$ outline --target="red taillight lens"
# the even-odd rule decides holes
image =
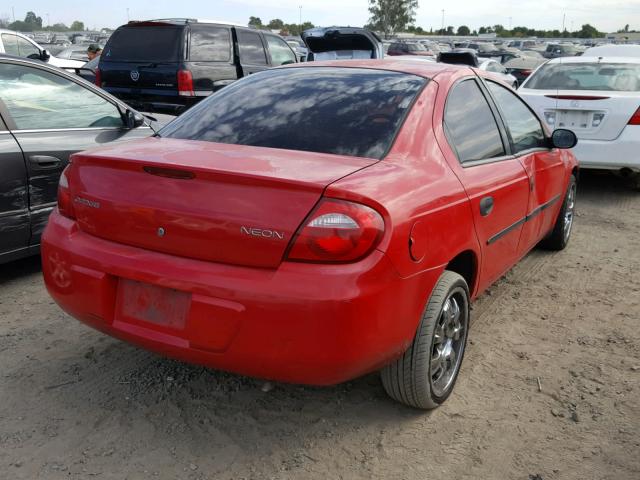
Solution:
[[[523,75],[530,76],[533,71],[534,70],[530,70],[524,69],[519,72]]]
[[[356,261],[367,255],[378,243],[384,231],[384,222],[380,214],[371,208],[357,203],[333,199],[323,199],[313,212],[305,220],[294,237],[287,256],[287,260],[307,262],[326,263],[343,263]]]
[[[180,70],[177,74],[178,93],[182,96],[194,96],[193,80],[192,73],[188,70]]]
[[[102,87],[101,72],[99,68],[96,68],[95,73],[95,78],[94,82],[96,86]]]
[[[63,171],[60,177],[59,181],[57,197],[58,207],[59,212],[64,216],[75,220],[75,214],[71,197],[68,180],[67,173],[69,166],[67,166]]]
[[[628,123],[628,125],[640,125],[640,107],[639,107],[630,119]]]

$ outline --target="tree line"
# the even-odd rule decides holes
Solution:
[[[11,30],[27,32],[40,31],[65,32],[70,31],[85,31],[85,26],[83,22],[76,20],[69,26],[63,23],[57,23],[53,25],[48,25],[43,27],[43,21],[42,17],[38,16],[30,10],[26,15],[24,20],[18,20],[11,22],[6,18],[0,18],[0,28],[7,28]]]

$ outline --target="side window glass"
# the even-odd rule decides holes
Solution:
[[[40,59],[40,50],[34,45],[30,42],[20,37],[17,37],[17,41],[19,53],[20,56],[26,58],[31,58]]]
[[[445,109],[444,121],[449,140],[457,154],[461,163],[498,157],[505,155],[505,151],[496,121],[487,101],[474,80],[465,80],[454,87],[453,91],[448,96]]]
[[[2,34],[1,36],[4,49],[6,54],[17,56],[20,56],[18,48],[17,40],[18,36],[11,34]]]
[[[259,34],[252,32],[241,30],[237,30],[240,57],[241,63],[256,65],[267,65],[266,53]]]
[[[217,27],[205,27],[193,26],[191,32],[190,61],[218,61],[229,62],[231,57],[230,54],[231,49],[230,36],[230,32],[227,28]]]
[[[39,69],[19,65],[5,64],[0,71],[0,91],[5,104],[18,129],[52,129],[102,127],[123,127],[122,119],[116,106],[89,90],[67,79]]]
[[[486,83],[500,110],[514,145],[514,153],[516,153],[533,148],[546,148],[546,142],[542,127],[539,121],[522,100],[515,94],[504,87],[488,80]]]
[[[274,66],[282,65],[288,63],[296,63],[296,57],[294,53],[286,42],[280,38],[270,35],[265,35],[271,56],[272,60]]]

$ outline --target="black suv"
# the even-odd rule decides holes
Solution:
[[[134,21],[120,27],[110,37],[101,56],[96,76],[96,84],[137,109],[155,112],[178,114],[217,90],[244,76],[275,66],[297,62],[297,56],[282,38],[274,34],[241,26],[188,19],[162,19],[145,21]]]

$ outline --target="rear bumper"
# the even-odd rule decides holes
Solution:
[[[142,91],[137,93],[132,93],[130,89],[111,87],[103,87],[107,92],[115,96],[137,110],[140,111],[178,115],[199,102],[199,101],[207,97],[197,97],[181,96],[173,92],[160,95],[156,93],[150,93]]]
[[[442,269],[434,269],[408,279],[401,279],[385,255],[377,251],[357,264],[329,266],[284,262],[275,270],[231,266],[166,255],[99,239],[78,230],[76,223],[58,214],[56,209],[52,214],[42,240],[43,273],[48,292],[66,312],[100,331],[150,350],[185,361],[251,376],[296,383],[323,385],[339,383],[377,369],[400,355],[412,341],[424,304]],[[119,314],[122,297],[118,287],[123,278],[189,293],[189,304],[185,324],[178,328],[127,318]]]
[[[573,152],[580,164],[581,168],[594,169],[619,170],[625,168],[627,168],[640,173],[640,126],[634,126],[628,125],[617,139],[611,141],[579,139],[578,144],[574,147]]]

